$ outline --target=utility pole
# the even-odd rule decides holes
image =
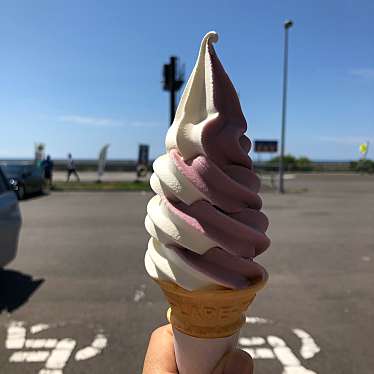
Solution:
[[[163,79],[164,77],[163,86],[164,91],[170,91],[170,125],[172,124],[175,116],[176,108],[176,95],[177,91],[181,88],[184,82],[184,66],[182,69],[178,69],[178,58],[171,55],[169,64],[164,64],[163,69]]]
[[[288,30],[293,26],[293,22],[291,20],[287,20],[284,24],[284,31],[285,29],[284,38],[284,56],[283,79],[283,86],[282,109],[282,117],[281,140],[281,149],[279,163],[279,184],[278,188],[280,193],[284,194],[284,164],[285,142],[285,132],[286,122],[287,100],[287,94],[288,72]]]

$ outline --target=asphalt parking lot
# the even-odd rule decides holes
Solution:
[[[99,374],[140,373],[149,334],[157,326],[165,322],[166,304],[159,290],[145,274],[143,263],[147,237],[143,224],[146,206],[151,194],[138,192],[83,192],[55,193],[48,196],[31,198],[21,203],[24,224],[17,257],[0,276],[2,291],[0,298],[0,374]],[[266,289],[260,293],[248,313],[247,325],[242,330],[241,346],[251,352],[256,360],[256,374],[306,373],[372,374],[374,366],[372,339],[374,335],[374,226],[374,177],[355,175],[298,175],[286,182],[291,193],[281,196],[271,192],[263,192],[264,210],[271,222],[269,234],[272,240],[271,248],[257,259],[269,270],[270,280]],[[52,364],[52,351],[57,358]]]

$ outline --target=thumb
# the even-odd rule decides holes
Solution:
[[[212,374],[253,374],[253,361],[250,355],[239,349],[237,349],[225,355],[221,360],[218,365],[215,369]]]

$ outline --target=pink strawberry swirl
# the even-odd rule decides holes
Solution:
[[[268,218],[261,212],[262,202],[259,195],[260,181],[254,172],[252,162],[248,154],[252,144],[246,135],[247,124],[241,109],[237,93],[218,58],[212,44],[217,38],[216,33],[208,33],[202,43],[198,60],[184,92],[173,124],[168,133],[166,143],[168,152],[155,161],[151,185],[157,195],[151,199],[147,210],[146,227],[151,236],[146,257],[146,267],[151,276],[173,281],[186,289],[195,289],[215,285],[234,289],[245,288],[266,276],[266,270],[253,259],[269,247],[270,241],[265,233],[268,227]]]

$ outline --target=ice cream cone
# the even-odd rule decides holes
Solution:
[[[184,334],[195,337],[212,339],[230,336],[239,331],[245,320],[245,312],[253,301],[258,291],[263,288],[267,280],[267,273],[264,278],[246,289],[233,290],[224,288],[208,289],[192,291],[186,290],[174,283],[167,281],[156,279],[155,281],[159,284],[169,303],[170,307],[168,314],[168,318],[172,326]]]
[[[167,317],[173,328],[174,334],[174,345],[178,369],[180,374],[210,374],[224,355],[236,347],[240,329],[245,321],[245,312],[253,301],[258,291],[266,284],[268,276],[266,272],[264,278],[246,289],[235,290],[220,288],[189,291],[171,282],[155,279],[164,293],[170,305],[168,310]]]
[[[249,153],[252,141],[246,136],[247,126],[236,91],[221,63],[212,44],[218,41],[217,32],[208,32],[202,41],[197,61],[184,90],[173,122],[166,136],[166,153],[155,160],[151,186],[156,195],[152,197],[147,207],[146,228],[151,236],[145,258],[145,265],[148,273],[160,286],[170,305],[168,316],[173,328],[175,353],[179,374],[210,374],[222,357],[236,346],[240,330],[245,320],[245,313],[259,291],[267,282],[267,272],[254,259],[269,247],[270,239],[265,235],[269,222],[261,211],[262,201],[258,193],[260,189],[260,180],[255,174]]]

